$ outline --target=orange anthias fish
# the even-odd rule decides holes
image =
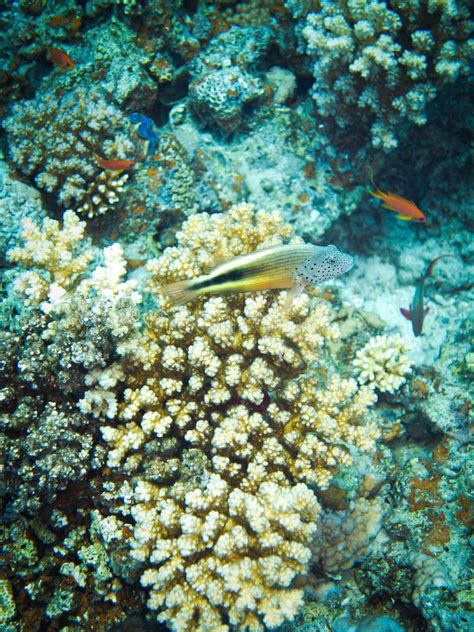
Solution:
[[[370,191],[370,194],[383,201],[382,207],[397,213],[396,218],[406,221],[416,221],[422,223],[426,222],[426,217],[422,211],[417,206],[414,202],[396,194],[392,193],[385,193],[377,187],[372,178],[372,182],[375,187],[376,191]]]
[[[60,72],[64,72],[70,70],[75,66],[74,62],[67,53],[60,49],[55,47],[49,47],[49,57],[54,66],[58,67]]]
[[[106,159],[102,158],[95,154],[93,154],[98,164],[104,169],[110,170],[119,171],[127,170],[132,168],[136,165],[136,161],[131,160],[127,159]]]

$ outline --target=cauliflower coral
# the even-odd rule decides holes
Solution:
[[[199,299],[185,306],[173,307],[160,292],[161,285],[204,273],[218,260],[287,240],[291,234],[278,213],[255,212],[252,206],[241,203],[225,215],[194,214],[177,234],[178,244],[148,264],[151,291],[156,295],[157,309],[147,314],[143,339],[121,350],[135,367],[127,370],[127,386],[115,420],[102,426],[102,434],[109,446],[108,465],[115,470],[129,472],[129,480],[112,488],[110,497],[121,497],[133,520],[132,556],[149,566],[141,580],[150,590],[149,607],[160,610],[158,618],[177,630],[227,630],[227,620],[239,629],[264,630],[293,617],[302,602],[302,591],[291,587],[294,577],[306,571],[311,555],[309,546],[317,527],[319,505],[311,485],[326,487],[337,467],[351,462],[349,445],[372,451],[379,429],[368,419],[368,408],[376,400],[372,390],[335,374],[325,377],[332,368],[324,358],[325,342],[339,337],[328,303],[304,294],[285,312],[285,291]]]
[[[303,600],[303,591],[292,584],[295,577],[308,571],[320,510],[315,490],[327,487],[338,467],[351,463],[354,449],[373,451],[379,430],[369,411],[376,398],[373,390],[339,374],[325,344],[340,336],[329,306],[314,289],[301,295],[285,310],[286,291],[202,297],[185,306],[173,307],[160,290],[164,284],[205,273],[219,260],[292,239],[291,230],[277,213],[256,212],[249,204],[239,204],[225,214],[192,216],[177,235],[177,245],[148,263],[148,292],[146,297],[134,281],[125,279],[126,263],[118,243],[101,252],[102,265],[90,265],[97,252],[80,246],[85,225],[71,211],[65,214],[63,227],[49,219],[41,230],[29,222],[24,229],[25,246],[11,252],[10,257],[28,269],[17,276],[16,288],[42,316],[42,339],[49,358],[58,357],[58,377],[66,386],[62,396],[95,427],[99,426],[106,465],[100,472],[101,495],[94,495],[94,515],[111,556],[119,545],[127,565],[139,569],[142,585],[149,593],[148,606],[175,631],[273,628],[294,617]],[[142,322],[138,311],[148,309]]]
[[[301,23],[302,41],[306,51],[312,57],[312,71],[315,81],[312,91],[319,113],[326,117],[334,117],[341,128],[353,123],[359,128],[364,122],[370,126],[372,144],[388,151],[397,146],[400,123],[405,120],[421,125],[426,123],[428,105],[436,96],[441,88],[463,76],[468,76],[474,55],[473,24],[468,2],[461,0],[455,2],[411,0],[395,0],[389,3],[377,0],[321,0],[311,5],[312,12],[308,13]],[[295,15],[301,14],[301,3],[286,0]]]
[[[393,393],[406,381],[406,375],[410,372],[412,363],[407,354],[409,348],[404,342],[401,336],[397,334],[392,336],[383,335],[372,337],[365,346],[356,352],[356,358],[353,363],[357,369],[360,383],[381,391]]]

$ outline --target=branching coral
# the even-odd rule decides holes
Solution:
[[[101,170],[94,157],[94,153],[107,158],[134,158],[134,147],[130,139],[132,127],[126,116],[98,89],[87,90],[79,86],[61,95],[60,91],[39,92],[33,100],[17,104],[12,109],[12,114],[4,122],[10,144],[11,157],[16,167],[33,179],[39,188],[56,196],[56,201],[63,206],[75,205],[82,206],[89,215],[104,212],[104,205],[111,209],[118,202],[117,187],[123,186],[124,182],[110,181],[110,176],[104,180]]]
[[[407,354],[409,348],[405,343],[400,335],[396,334],[392,336],[379,335],[371,338],[365,346],[357,352],[354,364],[357,369],[360,383],[365,384],[374,389],[376,388],[383,392],[394,392],[406,381],[406,376],[411,370],[412,363]]]
[[[304,293],[287,309],[285,291],[198,299],[189,305],[173,308],[159,291],[163,284],[204,273],[218,260],[288,240],[292,232],[277,213],[256,212],[251,205],[240,204],[225,215],[192,215],[177,236],[177,245],[148,264],[149,290],[155,295],[156,309],[147,313],[143,332],[136,308],[141,299],[133,281],[124,280],[125,262],[118,243],[103,250],[103,265],[89,266],[95,252],[81,244],[85,225],[71,211],[64,215],[64,226],[46,219],[42,230],[30,222],[25,225],[24,246],[11,252],[11,258],[29,269],[19,274],[14,287],[27,298],[39,321],[36,331],[39,367],[47,359],[50,371],[44,394],[62,401],[60,409],[38,397],[38,411],[21,452],[12,437],[8,471],[17,466],[21,476],[38,471],[26,460],[44,445],[43,427],[67,438],[75,428],[84,430],[77,456],[82,467],[68,475],[61,464],[57,478],[43,481],[49,499],[70,480],[84,477],[90,467],[100,467],[105,449],[108,469],[102,471],[103,492],[95,508],[105,544],[113,551],[124,537],[123,516],[130,526],[126,543],[134,564],[141,566],[141,584],[149,590],[149,606],[175,630],[243,629],[264,630],[293,618],[302,602],[303,592],[292,585],[296,576],[306,572],[312,554],[310,546],[318,525],[319,505],[312,486],[326,487],[339,466],[350,463],[355,449],[372,451],[379,431],[368,410],[375,400],[373,390],[337,374],[324,344],[339,335],[328,303]],[[99,425],[104,442],[93,454],[89,437]],[[33,381],[39,372],[25,360],[25,376],[15,378]],[[61,446],[53,443],[48,453],[50,466]]]
[[[426,122],[428,105],[444,85],[469,74],[469,65],[474,56],[473,26],[467,1],[449,2],[434,2],[396,0],[390,3],[373,0],[364,3],[359,0],[321,0],[313,5],[302,31],[306,49],[313,59],[312,70],[315,80],[312,92],[320,114],[326,117],[335,117],[339,126],[346,127],[349,122],[369,125],[374,146],[390,150],[398,144],[396,129],[402,120],[407,120],[421,126]]]
[[[20,273],[14,283],[14,287],[31,305],[36,306],[47,316],[40,338],[48,345],[49,362],[56,361],[57,379],[65,378],[61,388],[66,388],[77,389],[77,377],[73,367],[91,371],[107,367],[108,379],[101,378],[93,372],[88,378],[90,383],[116,385],[118,372],[111,371],[111,363],[118,345],[137,329],[137,314],[134,307],[141,302],[141,296],[136,290],[136,281],[122,281],[127,269],[120,244],[114,244],[103,250],[104,265],[96,267],[88,276],[84,274],[94,255],[92,248],[84,248],[81,243],[85,226],[72,211],[66,211],[62,228],[56,220],[46,219],[41,228],[26,219],[23,230],[24,246],[10,251],[10,259],[32,269]]]
[[[86,275],[95,252],[82,244],[85,225],[70,211],[65,213],[63,226],[53,219],[46,219],[41,227],[29,220],[24,221],[22,234],[24,245],[9,252],[10,259],[28,269],[17,273],[12,285],[12,293],[21,307],[19,316],[11,321],[9,334],[3,336],[0,352],[6,386],[2,393],[1,403],[3,410],[1,428],[5,435],[6,475],[7,487],[17,508],[38,509],[44,496],[50,503],[70,482],[85,478],[92,467],[98,467],[102,461],[103,449],[97,445],[97,429],[90,421],[95,414],[115,413],[116,387],[123,374],[115,365],[117,346],[137,330],[136,304],[141,300],[133,281],[122,281],[125,265],[121,248],[117,243],[104,250],[104,264]],[[79,412],[76,396],[87,389],[88,393]]]
[[[221,617],[221,608],[238,629],[273,627],[293,617],[302,600],[302,592],[290,587],[294,576],[305,571],[310,555],[309,543],[316,527],[319,505],[308,483],[326,486],[337,466],[351,462],[350,445],[371,451],[379,431],[367,418],[367,410],[376,398],[370,389],[334,375],[327,378],[323,358],[325,341],[339,337],[326,303],[302,295],[286,313],[284,294],[235,295],[199,300],[189,306],[172,309],[159,291],[161,284],[203,273],[218,259],[239,254],[289,238],[291,232],[276,213],[255,212],[250,205],[243,204],[232,208],[229,215],[193,215],[184,225],[175,248],[169,248],[162,257],[149,263],[150,287],[157,295],[158,310],[148,314],[143,341],[133,349],[121,348],[138,366],[131,374],[114,424],[101,427],[103,436],[110,446],[108,465],[130,472],[134,485],[110,488],[109,497],[121,496],[135,523],[132,547],[134,557],[151,565],[142,578],[143,585],[151,587],[149,607],[163,610],[159,616],[177,630],[228,629]],[[197,470],[190,474],[190,462]]]

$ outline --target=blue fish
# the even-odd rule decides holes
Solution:
[[[129,117],[130,121],[135,124],[138,124],[137,131],[138,135],[149,142],[148,151],[152,156],[155,154],[156,148],[158,141],[158,136],[154,129],[154,122],[148,117],[140,113],[132,113]]]
[[[422,334],[424,319],[430,308],[424,308],[423,297],[424,286],[425,282],[432,274],[434,266],[439,259],[446,257],[456,258],[452,255],[445,254],[434,258],[429,264],[426,270],[418,282],[410,309],[400,308],[401,314],[412,323],[412,328],[415,338]]]

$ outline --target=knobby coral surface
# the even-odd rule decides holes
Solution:
[[[122,374],[115,362],[116,348],[122,340],[131,336],[138,323],[136,308],[141,299],[132,281],[123,281],[125,266],[120,246],[116,244],[103,250],[104,265],[98,266],[88,275],[95,252],[83,239],[85,223],[70,211],[65,213],[62,227],[57,221],[48,218],[39,226],[29,219],[24,221],[22,233],[24,245],[9,251],[9,258],[20,266],[12,284],[12,298],[21,308],[21,313],[10,321],[10,331],[2,336],[0,351],[3,365],[1,405],[3,414],[0,426],[5,435],[6,486],[16,508],[40,509],[42,502],[50,503],[55,500],[58,490],[64,490],[71,481],[83,479],[103,461],[103,448],[97,445],[97,428],[91,421],[92,413],[113,414],[116,394],[112,391]],[[86,389],[87,383],[89,398],[78,411],[77,394]]]
[[[421,126],[428,118],[428,105],[445,85],[469,74],[470,63],[474,55],[473,24],[467,1],[450,2],[417,0],[410,2],[399,0],[388,3],[377,0],[364,1],[358,0],[322,0],[311,5],[312,12],[307,15],[302,30],[304,45],[312,60],[312,71],[315,81],[312,91],[319,113],[326,117],[334,117],[340,126],[364,123],[369,126],[373,145],[388,150],[398,146],[397,134],[400,123],[407,120]],[[300,11],[299,3],[291,2],[294,14]]]
[[[376,388],[383,392],[395,392],[406,380],[406,375],[410,373],[412,363],[407,354],[409,349],[401,336],[397,334],[391,336],[381,335],[372,337],[364,347],[357,351],[354,365],[357,369],[359,382],[372,388]]]
[[[3,122],[10,142],[10,151],[13,162],[19,170],[33,179],[37,187],[49,194],[53,194],[57,203],[66,208],[73,205],[90,216],[103,213],[117,204],[125,181],[124,176],[113,172],[103,172],[93,154],[106,158],[134,158],[135,150],[130,138],[132,128],[130,122],[103,91],[78,87],[62,93],[61,89],[38,92],[34,99],[13,105],[11,116]]]
[[[76,427],[82,426],[97,443],[93,428],[99,427],[103,440],[100,455],[74,475],[78,477],[108,461],[101,473],[102,497],[94,500],[96,521],[102,539],[111,552],[118,546],[129,553],[129,566],[138,564],[142,585],[149,590],[149,607],[175,630],[269,629],[294,616],[303,601],[303,591],[291,585],[296,576],[306,572],[312,556],[311,543],[317,534],[319,507],[315,489],[326,487],[339,466],[350,463],[355,449],[372,451],[379,431],[368,410],[376,399],[373,390],[339,374],[325,345],[339,336],[329,305],[318,297],[316,289],[301,296],[288,309],[284,292],[203,297],[186,306],[172,307],[160,291],[161,285],[208,271],[216,261],[291,239],[291,231],[278,214],[259,211],[243,203],[224,215],[194,214],[177,234],[177,245],[148,263],[148,287],[157,305],[146,313],[142,329],[137,309],[143,298],[134,281],[125,279],[126,265],[118,243],[102,250],[101,265],[90,265],[97,253],[82,243],[84,225],[71,211],[64,215],[64,226],[47,219],[41,229],[32,222],[25,223],[24,245],[9,254],[27,270],[19,273],[13,287],[42,318],[37,335],[55,370],[46,391],[76,404]],[[68,429],[68,417],[47,405],[40,419],[59,418],[59,433]],[[34,423],[30,433],[36,447],[46,440]],[[90,440],[80,454],[92,460]],[[120,577],[126,576],[126,563],[120,563]]]
[[[309,544],[316,530],[319,505],[309,483],[325,487],[337,466],[351,462],[350,445],[371,451],[379,431],[369,420],[367,410],[375,398],[371,390],[336,374],[327,377],[327,359],[323,359],[325,342],[339,337],[327,304],[304,295],[285,313],[285,294],[268,293],[199,299],[188,306],[173,308],[158,293],[162,284],[203,273],[217,260],[287,240],[291,233],[276,213],[255,212],[251,206],[244,204],[233,207],[228,215],[195,215],[188,220],[178,235],[178,247],[168,249],[162,257],[149,263],[150,287],[157,294],[158,309],[147,316],[147,326],[140,344],[127,352],[128,361],[135,364],[114,424],[103,425],[102,433],[109,446],[108,465],[131,473],[133,482],[108,493],[121,496],[135,523],[132,542],[133,556],[149,565],[141,580],[144,586],[150,586],[150,608],[161,610],[159,618],[178,630],[228,629],[227,623],[242,629],[265,629],[292,618],[302,601],[302,591],[290,587],[296,575],[305,571],[311,555]]]

